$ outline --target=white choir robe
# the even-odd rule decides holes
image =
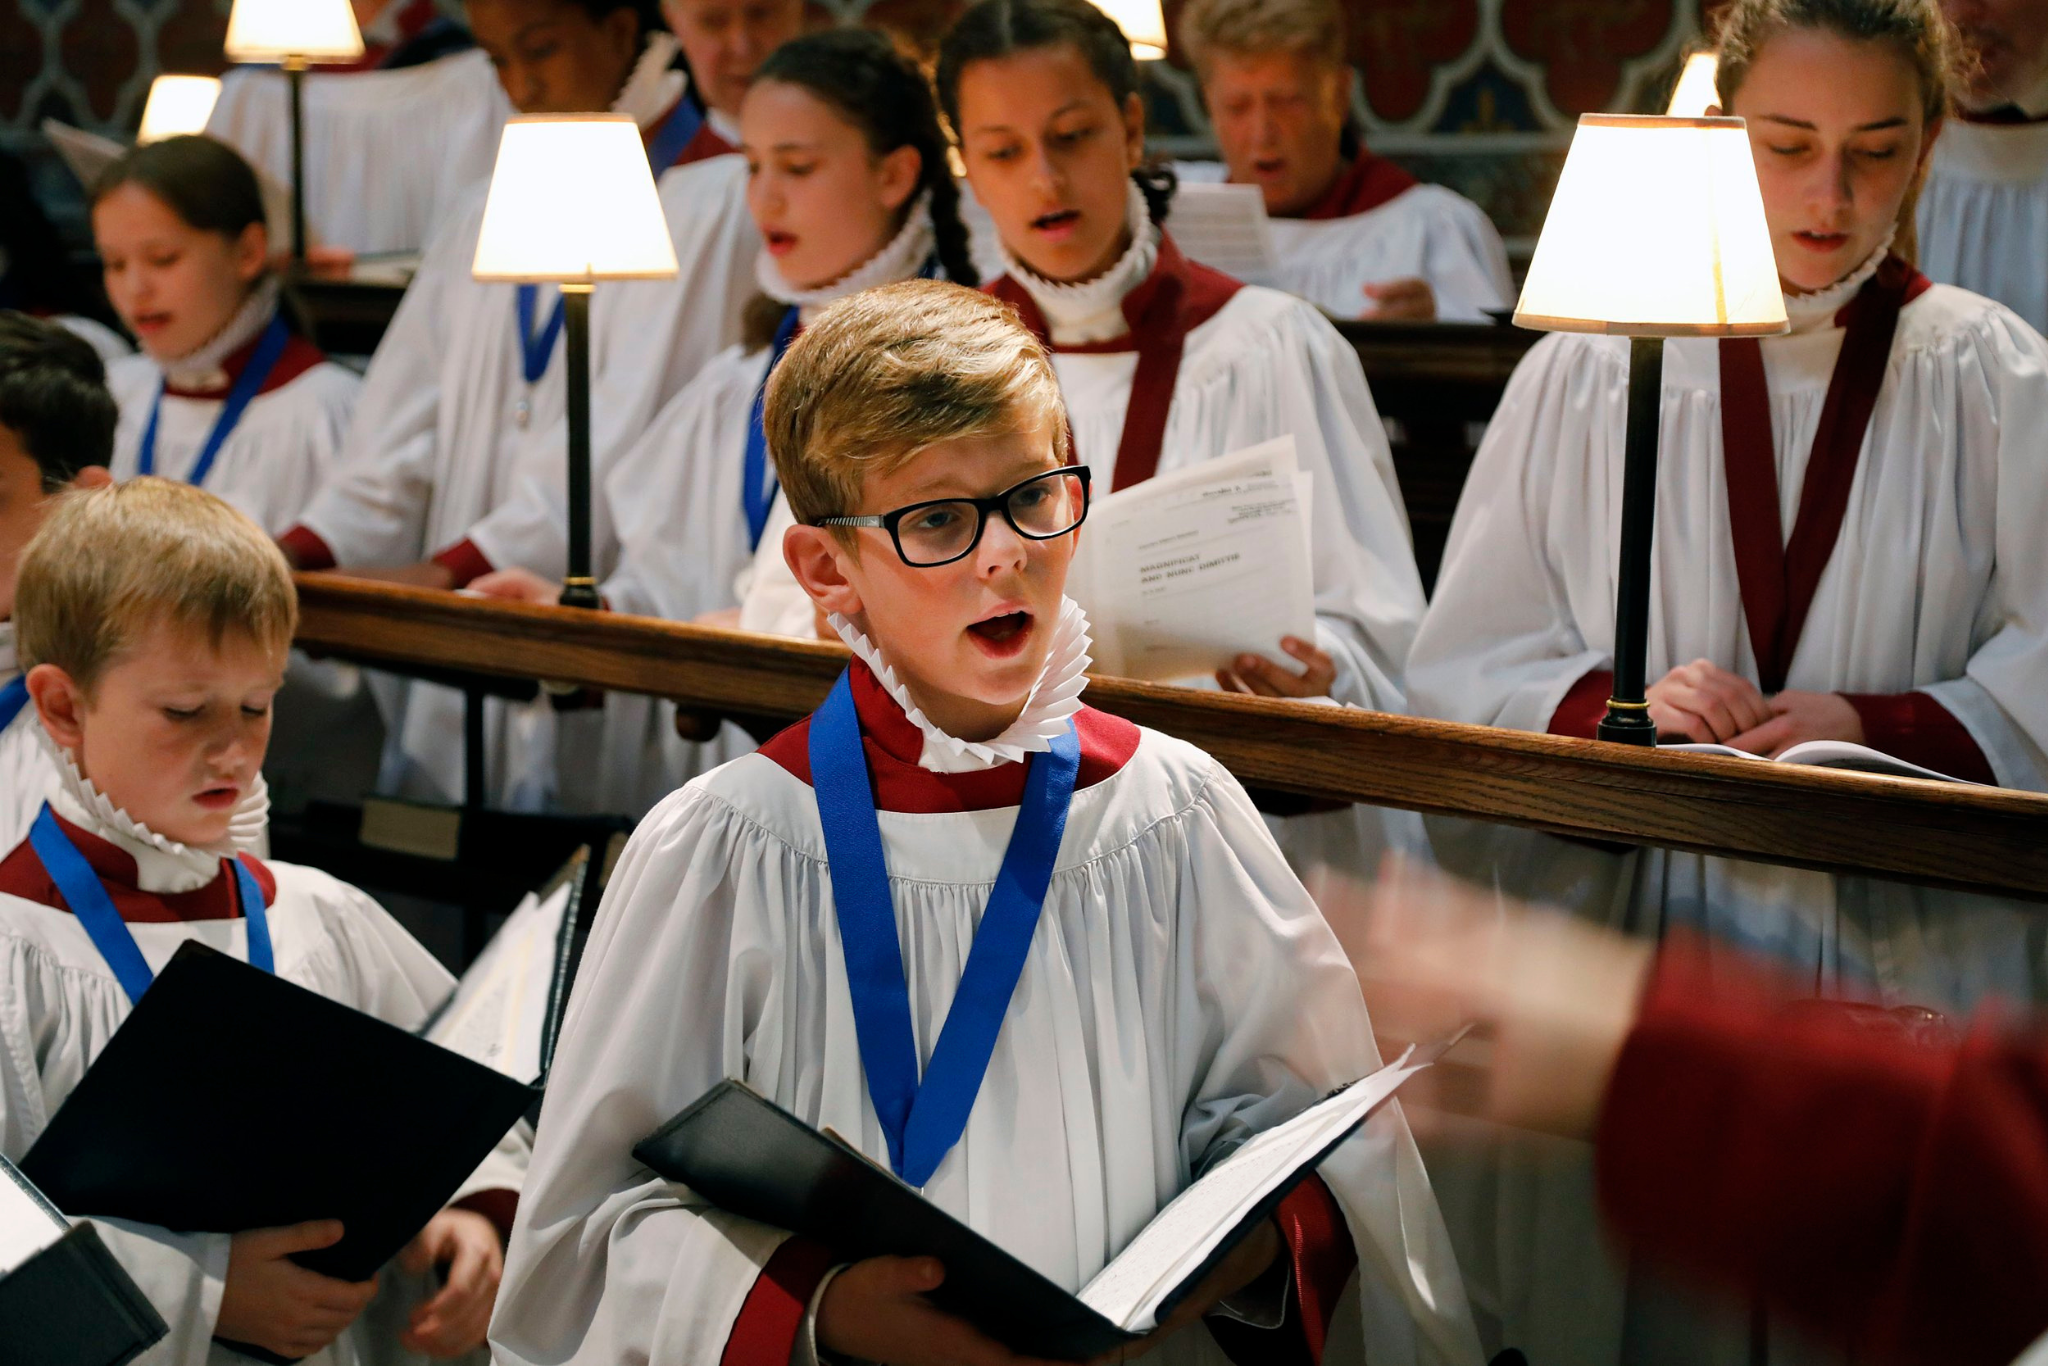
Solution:
[[[1188,331],[1155,473],[1168,474],[1291,433],[1300,466],[1312,476],[1312,544],[1318,646],[1332,656],[1338,670],[1329,695],[1340,703],[1389,712],[1403,712],[1402,670],[1425,603],[1387,438],[1355,351],[1313,306],[1275,290],[1245,285],[1211,318]],[[1372,879],[1385,849],[1415,847],[1422,835],[1413,815],[1366,806],[1277,819],[1274,830],[1294,867],[1322,898],[1336,883]],[[1081,462],[1089,466],[1095,490],[1110,491],[1138,353],[1053,352],[1053,360]],[[807,638],[815,634],[813,609],[780,557],[780,531],[789,518],[781,501],[753,565],[742,625]]]
[[[2004,787],[2048,789],[2048,537],[2048,477],[2039,456],[2048,425],[2048,344],[2001,305],[1938,285],[1904,308],[1840,533],[1788,670],[1789,689],[1931,694],[1966,727]],[[1574,682],[1611,665],[1629,351],[1626,339],[1557,335],[1542,340],[1518,367],[1471,472],[1407,677],[1413,714],[1542,732]],[[1648,935],[1681,925],[1783,960],[1828,992],[1962,1012],[1989,994],[2036,1005],[2048,999],[2037,909],[1988,897],[1656,849],[1616,854],[1522,830],[1432,821],[1439,859],[1468,876]],[[1432,1161],[1476,1301],[1535,1362],[1748,1362],[1747,1316],[1698,1321],[1631,1284],[1625,1306],[1616,1270],[1596,1245],[1590,1168],[1584,1156],[1514,1149],[1471,1187]],[[1677,339],[1666,344],[1647,677],[1701,657],[1756,680],[1730,532],[1722,446],[1717,342]],[[1784,531],[1789,534],[1843,330],[1832,325],[1763,342]]]
[[[334,462],[355,409],[362,382],[352,371],[324,358],[291,378],[256,394],[222,445],[202,485],[274,536],[291,527]],[[109,470],[118,482],[138,475],[141,443],[163,382],[163,372],[152,358],[140,353],[109,363],[106,380],[120,411]],[[154,473],[187,483],[224,405],[224,397],[190,397],[165,392],[161,402],[155,444]],[[310,344],[296,338],[287,346],[287,361],[295,349],[312,350]],[[274,379],[291,367],[281,360]]]
[[[1920,266],[1931,278],[1993,298],[2014,310],[2037,331],[2048,332],[2048,122],[2016,125],[1977,124],[1951,117],[1935,145],[1918,206]]]
[[[0,732],[0,847],[10,849],[24,839],[42,803],[55,771],[39,737],[40,725],[34,705],[30,700]],[[4,686],[20,675],[14,644],[14,628],[11,620],[0,620],[0,686]]]
[[[491,174],[503,124],[514,113],[484,52],[470,50],[406,68],[345,73],[309,72],[304,79],[304,152],[307,231],[311,244],[346,248],[361,254],[419,252],[445,218],[460,208],[468,187]],[[293,172],[287,77],[273,67],[243,67],[228,71],[206,131],[238,149],[268,180],[289,191]],[[275,246],[290,247],[288,225]]]
[[[1438,322],[1489,322],[1488,311],[1513,307],[1515,290],[1505,247],[1497,229],[1478,205],[1444,186],[1419,183],[1384,203],[1360,213],[1324,219],[1274,217],[1270,221],[1279,269],[1267,283],[1311,302],[1337,318],[1358,318],[1372,306],[1363,287],[1411,277],[1428,281],[1436,298]],[[1228,167],[1216,162],[1176,163],[1176,170],[1189,182],[1218,183],[1227,180]]]
[[[1084,711],[1079,719],[1086,775],[1093,728],[1121,727],[1136,751],[1120,769],[1076,793],[1033,944],[964,1134],[923,1189],[927,1197],[1065,1287],[1082,1286],[1206,1164],[1379,1061],[1350,964],[1237,784],[1214,760],[1179,741]],[[727,1213],[635,1163],[630,1147],[723,1078],[735,1076],[814,1126],[828,1126],[886,1164],[887,1147],[866,1091],[816,800],[809,785],[764,750],[702,776],[660,805],[634,834],[609,887],[572,997],[491,1336],[500,1366],[578,1361],[714,1364],[727,1357],[744,1300],[787,1234]],[[1391,1105],[1323,1168],[1359,1253],[1364,1352],[1376,1366],[1479,1360],[1459,1281],[1405,1117]],[[928,1056],[957,984],[1018,808],[940,810],[893,797],[886,777],[880,822],[921,1059]],[[1219,1362],[1222,1356],[1198,1327],[1161,1350],[1161,1362]],[[866,733],[877,735],[870,693],[897,728],[910,725],[868,676],[855,687]],[[1360,1321],[1338,1319],[1330,1360],[1358,1360]],[[886,737],[892,768],[937,781]]]
[[[131,1001],[78,921],[68,912],[0,890],[0,1151],[19,1163],[129,1013]],[[264,863],[277,888],[267,914],[278,976],[409,1031],[420,1027],[453,989],[449,972],[365,894],[315,869],[282,863]],[[100,1237],[170,1327],[170,1336],[137,1359],[136,1366],[232,1366],[252,1359],[212,1341],[228,1267],[230,1234],[187,1233],[121,1220],[92,1218]],[[409,1275],[394,1264],[383,1269],[378,1298],[331,1347],[306,1359],[308,1366],[425,1366],[426,1358],[397,1345],[413,1308],[435,1291],[433,1278]],[[246,920],[238,917],[127,925],[153,972],[160,971],[179,947],[194,940],[246,962]],[[530,1149],[522,1120],[452,1197],[450,1205],[485,1191],[519,1191]],[[118,847],[137,859],[143,889],[164,885],[152,877],[171,860],[146,846],[123,840]],[[193,1043],[200,1049],[232,1049],[233,1022],[224,1020],[222,1033]],[[16,881],[24,846],[0,868],[0,888]],[[79,821],[88,832],[112,839],[107,829]]]
[[[525,383],[513,285],[479,283],[469,276],[485,197],[480,186],[465,211],[450,221],[430,249],[367,373],[359,412],[334,470],[300,520],[318,559],[346,565],[399,565],[437,554],[465,581],[490,568],[520,566],[554,579],[564,576],[567,550],[565,345],[558,341],[537,384]],[[738,333],[760,239],[744,206],[745,162],[727,154],[668,171],[659,186],[681,269],[677,280],[605,284],[592,295],[591,326],[593,487],[602,487],[612,462],[634,441],[660,405]],[[408,795],[448,801],[462,796],[461,694],[434,684],[412,683],[392,692],[387,721],[393,737],[382,785]],[[530,705],[487,704],[487,799],[494,805],[536,810],[555,801],[558,742],[576,751],[594,715],[557,717],[544,699]],[[605,499],[592,499],[593,543],[602,576],[614,541]],[[537,324],[552,311],[557,292],[544,285],[537,300]],[[515,418],[522,398],[531,406],[525,428]]]

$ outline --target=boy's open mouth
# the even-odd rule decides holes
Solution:
[[[1031,633],[1033,621],[1031,613],[1021,610],[990,617],[970,625],[967,630],[985,652],[999,658],[1006,658],[1014,655],[1023,649]]]
[[[240,789],[232,784],[207,788],[195,795],[194,800],[198,805],[210,809],[221,809],[234,806],[240,799]]]

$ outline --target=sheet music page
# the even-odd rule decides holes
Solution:
[[[1306,668],[1278,647],[1283,635],[1313,640],[1315,625],[1310,540],[1310,476],[1297,468],[1291,435],[1108,495],[1092,505],[1069,581],[1069,591],[1089,614],[1097,671],[1156,682],[1208,676],[1242,652],[1261,654],[1299,674]]]
[[[458,983],[453,998],[426,1032],[426,1039],[525,1083],[539,1078],[548,1005],[563,921],[573,892],[573,883],[565,882],[544,899],[529,893]]]
[[[1175,242],[1188,257],[1245,282],[1269,284],[1278,269],[1277,249],[1260,188],[1252,185],[1182,181],[1175,195],[1169,225]]]
[[[68,1221],[42,1198],[13,1165],[4,1158],[0,1158],[0,1276],[9,1273],[40,1251],[58,1241],[69,1229]]]
[[[1413,1074],[1430,1064],[1410,1054],[1290,1119],[1252,1138],[1171,1202],[1079,1294],[1079,1298],[1114,1323],[1134,1333],[1155,1329],[1160,1303],[1187,1280],[1266,1195],[1282,1185],[1310,1159],[1393,1094]]]

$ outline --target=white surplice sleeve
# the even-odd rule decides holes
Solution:
[[[478,186],[466,210],[451,215],[432,241],[366,372],[346,438],[321,487],[299,520],[325,542],[339,565],[386,566],[412,563],[434,548],[426,546],[428,511],[435,494],[436,443],[440,436],[441,404],[455,398],[442,392],[443,354],[453,342],[448,325],[456,319],[442,282],[467,280],[485,196]]]
[[[1923,687],[1966,726],[2003,787],[2048,791],[2048,601],[2048,472],[2042,461],[2042,434],[2048,431],[2048,342],[2010,310],[1995,306],[1955,336],[1953,357],[1932,348],[1902,361],[1901,389],[1953,402],[1954,419],[1942,422],[1932,413],[1928,425],[1963,450],[1996,450],[1996,460],[1985,465],[1996,477],[1993,567],[1971,636],[1978,642],[1961,677]]]
[[[1292,1117],[1332,1090],[1377,1070],[1381,1062],[1353,968],[1325,919],[1284,859],[1251,801],[1233,777],[1209,759],[1213,771],[1204,802],[1190,809],[1186,834],[1188,866],[1179,886],[1182,971],[1202,988],[1189,999],[1198,1014],[1179,1025],[1197,1044],[1183,1132],[1183,1154],[1190,1171],[1198,1174],[1256,1133]],[[1444,1366],[1482,1361],[1459,1270],[1417,1148],[1397,1102],[1384,1107],[1324,1164],[1320,1174],[1344,1211],[1359,1261],[1365,1359],[1377,1366]]]
[[[745,1076],[744,1050],[762,1006],[757,992],[777,966],[764,953],[735,979],[728,965],[746,903],[789,891],[774,852],[756,860],[741,856],[771,841],[699,785],[673,794],[641,823],[606,891],[564,1020],[534,1159],[508,1256],[491,1333],[494,1359],[505,1366],[539,1366],[571,1360],[644,1362],[654,1366],[718,1362],[750,1291],[787,1234],[724,1212],[636,1163],[631,1148],[726,1076]]]
[[[25,840],[56,772],[37,734],[41,725],[33,704],[29,703],[0,734],[0,846],[10,850]]]
[[[1456,512],[1433,597],[1408,661],[1409,706],[1415,715],[1543,732],[1568,691],[1585,674],[1612,664],[1606,651],[1589,647],[1572,619],[1561,563],[1575,563],[1585,552],[1577,546],[1561,562],[1548,545],[1553,524],[1569,535],[1580,515],[1554,522],[1550,511],[1562,500],[1575,508],[1612,506],[1619,498],[1585,496],[1584,483],[1620,466],[1606,455],[1622,436],[1617,419],[1626,409],[1626,350],[1599,342],[1560,336],[1540,341],[1519,364],[1483,441]]]

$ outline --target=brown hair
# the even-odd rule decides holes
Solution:
[[[211,494],[176,481],[147,477],[90,491],[63,494],[20,558],[14,609],[18,649],[24,669],[54,663],[89,692],[101,674],[153,623],[163,622],[206,635],[216,650],[231,631],[284,658],[297,625],[297,603],[291,574],[277,545],[244,515]]]
[[[1257,54],[1288,50],[1343,68],[1346,63],[1347,37],[1344,13],[1335,0],[1190,0],[1180,15],[1177,34],[1184,52],[1202,75],[1210,55],[1216,51]]]
[[[800,334],[768,382],[763,425],[793,517],[802,524],[855,511],[867,469],[887,472],[937,443],[969,436],[1025,430],[1042,422],[1052,424],[1056,457],[1065,460],[1069,444],[1066,417],[1049,355],[1010,307],[985,294],[951,283],[914,280],[871,289],[834,303]]]
[[[1760,50],[1774,37],[1786,31],[1819,29],[1855,41],[1888,43],[1903,56],[1919,75],[1922,92],[1923,133],[1949,114],[1964,66],[1963,47],[1937,0],[1732,0],[1722,11],[1715,27],[1718,53],[1716,91],[1722,110],[1732,112],[1733,102]],[[1917,256],[1916,208],[1922,181],[1917,177],[1902,203],[1894,252],[1911,262]]]

